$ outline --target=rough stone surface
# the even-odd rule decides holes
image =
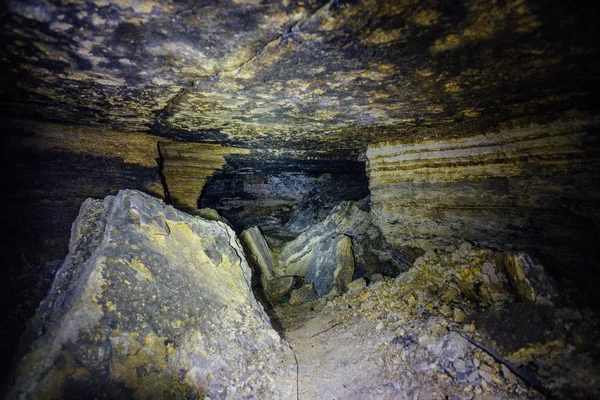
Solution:
[[[288,275],[305,277],[311,267],[319,260],[323,261],[335,255],[335,247],[342,237],[346,235],[351,237],[365,230],[370,223],[370,218],[368,213],[361,210],[352,202],[343,202],[334,208],[324,221],[314,226],[283,247],[278,260],[279,267]],[[332,253],[327,256],[319,256],[323,252]]]
[[[11,315],[0,323],[0,346],[10,350],[24,320],[40,300],[67,248],[69,227],[85,197],[102,198],[126,187],[160,195],[170,179],[177,205],[192,210],[198,198],[230,220],[238,231],[257,225],[278,240],[296,236],[281,230],[310,189],[331,192],[324,200],[331,209],[342,200],[358,200],[368,193],[363,165],[366,146],[396,148],[388,154],[370,158],[374,211],[383,235],[398,250],[407,244],[438,248],[468,240],[503,250],[525,250],[537,255],[573,298],[586,292],[598,294],[599,273],[598,115],[600,37],[597,33],[600,6],[590,1],[504,0],[457,0],[453,2],[376,0],[197,1],[193,0],[6,0],[0,10],[0,124],[52,124],[50,140],[27,131],[17,135],[34,145],[16,152],[2,129],[2,226],[13,236],[2,244],[1,302]],[[180,167],[177,152],[170,162],[158,155],[156,138],[203,150],[218,145],[251,150],[249,154],[220,154],[186,156],[185,167]],[[480,146],[471,141],[477,134],[491,140]],[[431,152],[410,147],[416,143],[439,149]],[[424,158],[419,165],[407,163],[407,157]],[[564,134],[564,126],[580,125],[584,126]],[[396,151],[399,140],[408,152]],[[165,165],[167,180],[158,172]],[[356,261],[357,274],[364,268]]]
[[[161,183],[157,147],[158,138],[147,134],[131,133],[127,135],[115,130],[103,130],[58,124],[0,120],[1,135],[0,164],[0,178],[4,189],[0,195],[0,222],[8,233],[0,245],[0,302],[4,306],[0,318],[0,376],[5,376],[27,320],[31,318],[40,302],[46,296],[55,273],[67,254],[71,225],[77,216],[82,203],[88,198],[103,198],[126,188],[135,189],[160,197],[165,196]]]
[[[511,303],[513,304],[494,307],[472,314],[468,320],[475,325],[490,344],[517,365],[524,364],[549,353],[554,349],[564,347],[566,337],[563,320],[559,318],[554,308],[546,305],[523,303]]]
[[[600,149],[596,134],[598,118],[583,118],[557,124],[530,125],[530,121],[501,130],[449,140],[413,140],[372,145],[367,151],[373,220],[393,246],[414,246],[426,249],[458,244],[465,240],[501,250],[529,250],[534,252],[554,275],[576,280],[592,294],[600,279],[597,228],[599,220],[597,204],[600,199],[597,184],[600,170],[596,161]]]
[[[292,290],[290,298],[289,303],[293,305],[308,303],[317,299],[317,297],[314,290],[314,286],[311,284],[306,284],[300,288]]]
[[[206,396],[213,398],[245,398],[250,397],[289,398],[295,395],[295,368],[291,349],[272,328],[268,318],[253,296],[250,286],[251,273],[235,234],[223,224],[189,216],[151,197],[136,191],[121,191],[116,197],[110,196],[103,201],[87,200],[74,224],[69,254],[57,275],[48,298],[42,303],[23,340],[23,354],[16,371],[16,380],[8,398],[82,398],[86,397],[133,398],[194,398]]]
[[[531,303],[544,301],[542,299],[551,300],[558,295],[555,283],[546,273],[543,265],[535,262],[527,253],[522,252],[514,253],[505,254],[504,261],[508,277],[517,295],[522,301]]]
[[[300,203],[290,218],[284,226],[283,229],[291,233],[298,234],[303,232],[325,219],[328,213],[324,202],[318,193],[311,193]]]
[[[360,148],[371,142],[410,135],[447,136],[521,116],[590,106],[597,90],[599,40],[595,30],[600,11],[584,2],[551,3],[541,0],[513,0],[507,1],[461,0],[450,5],[421,0],[401,2],[386,0],[333,1],[237,2],[198,3],[190,0],[173,2],[125,0],[108,1],[88,0],[76,2],[8,0],[3,15],[3,70],[2,116],[60,120],[66,123],[113,127],[129,131],[153,131],[164,136],[241,143],[254,147],[270,145],[319,149],[325,142],[331,148]]]
[[[231,228],[234,229],[231,223],[225,218],[220,215],[216,210],[209,208],[201,208],[196,210],[189,212],[191,215],[198,216],[207,220],[223,222]]]
[[[198,209],[198,201],[208,177],[212,176],[216,171],[221,169],[226,164],[225,155],[240,153],[248,153],[248,149],[229,148],[217,145],[193,143],[186,143],[163,141],[158,143],[162,164],[161,170],[167,192],[171,203],[178,208],[187,211],[192,211]]]
[[[320,297],[327,295],[335,288],[343,293],[347,290],[347,284],[350,283],[354,274],[354,262],[352,250],[352,242],[349,236],[339,235],[332,239],[325,241],[320,249],[315,251],[315,255],[308,268],[307,274],[305,278],[305,282],[313,285],[316,294]]]
[[[214,208],[233,223],[239,231],[258,225],[265,234],[281,237],[288,240],[297,237],[300,232],[294,229],[288,230],[284,227],[301,204],[305,204],[317,194],[322,200],[324,217],[340,202],[346,200],[359,200],[368,195],[368,183],[364,163],[356,161],[357,153],[345,150],[333,155],[326,152],[270,149],[272,150],[253,150],[248,154],[233,154],[227,157],[227,164],[208,181],[200,198],[200,206]]]
[[[412,266],[412,262],[418,253],[406,248],[395,248],[389,244],[377,226],[370,224],[364,232],[361,232],[352,238],[353,251],[355,262],[355,278],[365,276],[370,277],[377,274],[394,277],[400,273],[407,270]]]
[[[361,209],[361,203],[351,202],[342,202],[334,208],[325,220],[315,225],[304,232],[294,240],[288,243],[282,248],[278,258],[278,267],[287,275],[305,277],[311,271],[310,282],[314,283],[317,293],[321,296],[325,294],[324,290],[332,288],[330,282],[321,288],[315,279],[322,276],[320,270],[329,270],[326,276],[333,278],[331,272],[336,270],[338,262],[336,257],[340,256],[336,249],[340,242],[345,236],[351,241],[352,255],[353,261],[346,264],[351,265],[354,273],[349,282],[354,278],[379,273],[394,276],[410,267],[409,255],[400,250],[391,248],[377,229],[372,225],[370,213]]]
[[[484,351],[448,328],[457,329],[493,349],[533,376],[555,397],[561,399],[596,399],[600,393],[599,333],[600,317],[594,309],[577,307],[577,314],[572,304],[560,312],[547,305],[517,302],[503,270],[503,254],[487,249],[476,249],[467,244],[428,252],[418,260],[413,268],[394,279],[388,277],[365,287],[363,279],[352,282],[347,293],[298,305],[286,304],[276,307],[276,314],[298,359],[300,398],[454,399],[545,399]],[[471,283],[497,294],[494,303],[485,302],[486,296],[472,296]],[[464,310],[469,316],[456,324],[452,308]],[[559,314],[572,316],[568,324]]]
[[[280,276],[274,268],[272,253],[263,235],[259,228],[253,227],[242,232],[240,238],[250,265],[256,273],[253,276],[253,280],[258,280],[262,289],[264,289],[272,301],[281,301],[285,295],[290,293],[294,282],[294,276]]]

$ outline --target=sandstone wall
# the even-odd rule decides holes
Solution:
[[[598,130],[599,118],[589,118],[548,125],[519,125],[515,122],[510,129],[448,140],[428,140],[373,144],[367,152],[374,221],[393,245],[429,248],[450,245],[466,240],[499,249],[531,248],[560,274],[585,281],[591,276],[597,281],[598,269],[590,270],[597,259],[600,192],[598,185],[600,175]]]
[[[198,208],[198,199],[202,191],[207,178],[213,175],[216,171],[221,169],[226,163],[225,156],[231,154],[246,154],[249,150],[224,147],[219,145],[161,141],[159,147],[162,159],[162,172],[169,195],[170,200],[175,207],[187,211],[192,211]]]

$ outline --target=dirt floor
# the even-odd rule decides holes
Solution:
[[[341,296],[333,300],[308,303],[294,306],[284,305],[276,308],[275,312],[285,337],[295,351],[298,362],[299,399],[500,399],[544,398],[525,384],[483,352],[470,344],[464,339],[446,329],[444,320],[438,317],[418,318],[402,312],[383,313],[375,307],[366,311],[360,304],[360,297],[355,297],[356,301],[350,301]]]

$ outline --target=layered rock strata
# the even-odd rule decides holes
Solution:
[[[550,266],[564,276],[586,280],[591,277],[598,281],[597,257],[598,241],[597,229],[599,220],[597,205],[600,201],[597,183],[600,178],[599,158],[600,146],[596,133],[599,122],[598,118],[572,121],[553,125],[525,126],[488,134],[447,140],[425,140],[409,142],[380,143],[370,146],[367,152],[373,219],[390,243],[396,246],[414,246],[426,249],[445,246],[467,240],[498,249],[531,248]]]
[[[229,148],[218,145],[195,143],[160,141],[159,147],[162,163],[161,171],[168,191],[170,201],[175,207],[187,211],[193,211],[198,209],[198,200],[207,179],[226,164],[225,156],[230,154],[249,153],[246,149]]]
[[[292,351],[272,328],[268,318],[253,296],[250,286],[251,272],[233,231],[224,224],[190,216],[140,192],[128,190],[102,200],[86,200],[73,227],[69,254],[57,275],[47,299],[42,302],[23,339],[23,354],[16,371],[16,381],[7,398],[71,398],[98,397],[121,398],[196,398],[205,396],[213,398],[291,398],[295,392],[295,368]]]
[[[141,133],[94,129],[84,127],[12,120],[0,122],[3,131],[0,162],[2,182],[0,220],[7,234],[0,245],[0,257],[4,266],[0,272],[0,301],[4,310],[0,319],[0,375],[4,376],[26,321],[33,315],[38,304],[46,295],[54,274],[67,254],[71,225],[77,216],[81,205],[88,198],[103,198],[126,188],[137,189],[161,198],[164,192],[160,177],[157,146],[158,138]]]
[[[333,154],[319,151],[305,151],[290,149],[269,149],[261,150],[253,149],[247,154],[233,154],[226,157],[228,163],[211,178],[207,182],[200,198],[200,206],[213,208],[233,223],[240,231],[258,225],[266,235],[282,237],[288,240],[294,238],[312,222],[316,223],[323,219],[336,205],[345,200],[359,200],[368,195],[368,183],[364,162],[356,161],[358,153],[345,150],[337,150]],[[316,218],[312,216],[300,226],[286,225],[294,215],[316,196],[320,197]]]

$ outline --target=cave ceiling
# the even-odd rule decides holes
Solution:
[[[220,143],[255,148],[287,148],[332,150],[364,148],[368,143],[408,137],[437,137],[490,128],[512,118],[558,114],[572,110],[595,112],[591,101],[598,89],[600,39],[595,25],[600,13],[577,1],[517,0],[457,0],[444,2],[420,0],[286,1],[239,0],[235,1],[49,0],[8,0],[2,6],[1,87],[0,100],[2,117],[140,132],[187,141]]]

